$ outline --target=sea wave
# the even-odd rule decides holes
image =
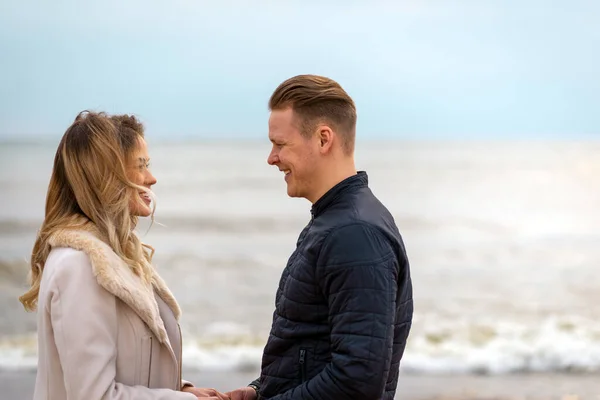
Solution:
[[[13,259],[9,261],[0,259],[0,287],[12,286],[17,285],[21,285],[25,280],[27,273],[29,269],[28,265],[28,261],[24,258],[20,259]]]
[[[223,214],[215,215],[183,215],[176,213],[163,214],[156,216],[154,223],[172,232],[196,232],[239,233],[264,233],[297,232],[308,223],[311,214],[307,213],[284,215],[275,214],[263,215],[244,216]],[[459,229],[495,236],[505,236],[514,232],[508,227],[500,223],[491,222],[474,218],[466,218],[446,217],[442,220],[437,220],[433,218],[424,218],[411,215],[394,215],[396,222],[400,228],[410,231],[435,231],[453,229]],[[0,235],[36,234],[42,222],[41,218],[0,218]],[[140,231],[145,232],[150,225],[149,221],[143,220],[140,223]]]
[[[308,214],[303,218],[287,218],[263,216],[251,217],[228,216],[192,215],[179,216],[177,215],[157,216],[154,223],[166,228],[170,231],[181,232],[211,232],[232,233],[269,232],[267,233],[282,232],[293,230],[297,230],[308,222],[310,215]],[[39,228],[42,221],[38,219],[0,219],[0,235],[35,234]],[[149,223],[144,220],[141,231],[145,231]]]
[[[401,366],[403,373],[424,374],[437,374],[458,373],[495,375],[499,374],[533,372],[546,372],[581,373],[600,372],[600,323],[577,317],[550,317],[537,324],[526,325],[506,322],[490,324],[445,323],[435,327],[420,326],[417,332],[412,333]],[[211,325],[208,332],[199,337],[184,336],[183,362],[186,369],[209,371],[254,371],[259,369],[265,338],[250,334],[247,328],[233,323],[223,322]],[[35,334],[16,337],[6,337],[0,340],[0,369],[25,369],[36,370],[37,348]]]
[[[497,374],[527,372],[593,372],[600,371],[600,324],[590,319],[574,316],[552,316],[539,321],[531,321],[524,323],[489,319],[475,323],[471,321],[423,324],[422,331],[411,337],[404,364],[404,368],[409,371],[431,373],[458,373]]]

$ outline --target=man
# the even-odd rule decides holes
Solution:
[[[310,75],[301,75],[285,80],[270,97],[269,137],[273,145],[267,162],[283,172],[289,197],[306,197],[312,204],[310,221],[300,234],[296,247],[283,272],[277,292],[271,332],[263,354],[261,376],[247,387],[228,393],[233,400],[294,400],[393,399],[396,391],[400,364],[411,325],[413,311],[412,288],[408,262],[402,239],[392,216],[369,189],[367,173],[356,171],[354,160],[356,111],[354,102],[338,83],[325,77]]]

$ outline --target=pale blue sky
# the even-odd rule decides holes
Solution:
[[[278,1],[177,0],[29,1],[1,0],[0,13],[0,138],[18,135],[40,135],[60,137],[80,109],[135,113],[145,122],[149,134],[164,137],[231,137],[262,138],[266,133],[268,112],[266,105],[272,90],[283,80],[298,73],[324,74],[338,80],[356,100],[359,114],[359,134],[363,137],[410,138],[517,137],[569,137],[590,134],[600,136],[600,1],[502,0],[315,1],[297,0]]]

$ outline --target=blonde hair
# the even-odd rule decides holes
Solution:
[[[141,202],[138,193],[149,190],[131,182],[127,175],[128,161],[144,135],[143,125],[133,116],[125,115],[110,116],[103,112],[97,113],[84,111],[79,113],[72,124],[66,131],[57,149],[46,198],[45,217],[37,236],[31,255],[30,289],[19,298],[26,310],[31,311],[36,309],[42,275],[45,262],[51,250],[49,239],[58,230],[82,228],[89,225],[130,267],[139,277],[149,284],[152,276],[151,260],[154,252],[152,247],[142,243],[134,231],[138,218],[130,213],[131,200]]]

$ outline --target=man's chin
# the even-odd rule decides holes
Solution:
[[[292,192],[293,191],[288,191],[288,197],[293,198],[300,198],[309,200],[306,195],[303,194],[296,191]]]
[[[292,198],[301,197],[297,191],[298,190],[296,190],[288,184],[287,188],[287,192],[288,196]]]

